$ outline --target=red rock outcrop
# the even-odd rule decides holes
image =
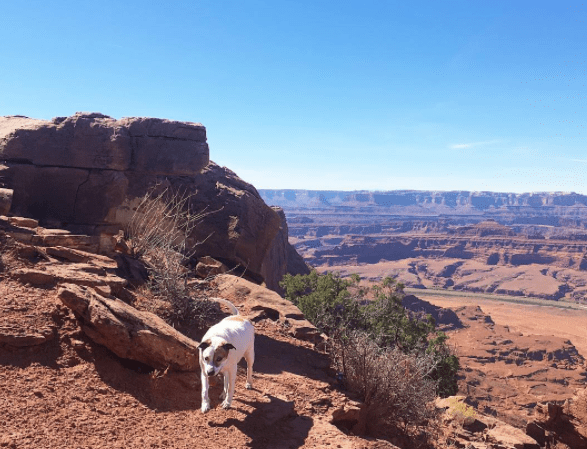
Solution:
[[[4,164],[0,169],[1,186],[13,190],[10,213],[38,219],[43,226],[67,229],[76,234],[111,236],[127,225],[142,197],[154,188],[167,188],[189,197],[189,208],[194,213],[205,212],[205,216],[187,240],[196,250],[196,257],[211,256],[232,268],[238,265],[253,280],[266,283],[269,288],[277,289],[282,275],[305,267],[287,241],[287,229],[283,217],[266,205],[254,187],[243,181],[234,172],[210,162],[205,128],[202,124],[151,118],[125,118],[118,120],[99,113],[77,113],[72,116],[55,118],[51,121],[39,120],[18,116],[0,117],[0,159]],[[101,238],[101,251],[113,250],[110,238]]]

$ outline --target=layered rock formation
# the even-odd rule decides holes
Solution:
[[[409,287],[426,288],[440,288],[543,298],[557,300],[587,301],[587,196],[570,193],[531,193],[525,194],[478,192],[441,192],[419,191],[365,192],[314,191],[290,190],[286,191],[260,190],[267,203],[282,206],[288,218],[291,242],[308,263],[326,270],[360,274],[373,280],[392,275]]]
[[[131,218],[141,198],[153,189],[168,189],[190,198],[188,206],[193,213],[205,212],[205,217],[187,239],[196,250],[196,256],[212,256],[231,268],[239,265],[249,277],[258,282],[267,281],[268,287],[276,289],[281,275],[289,270],[287,264],[291,257],[279,257],[275,254],[292,254],[282,230],[282,217],[264,203],[254,187],[238,178],[233,172],[210,162],[205,127],[197,123],[179,122],[153,118],[125,118],[118,120],[99,113],[77,113],[70,117],[60,117],[49,121],[32,119],[20,116],[0,117],[0,159],[4,164],[0,169],[0,186],[13,190],[11,213],[40,220],[42,226],[66,229],[75,233],[109,236],[124,228]],[[108,252],[110,239],[101,238],[102,250]]]
[[[297,274],[307,274],[311,271],[303,258],[289,242],[288,237],[288,228],[286,218],[282,209],[277,207],[272,208],[279,214],[281,221],[281,227],[279,232],[274,239],[261,268],[263,276],[267,285],[277,286],[273,289],[282,294],[283,290],[279,285],[284,274],[288,273]]]
[[[0,117],[0,156],[7,165],[0,172],[5,184],[14,190],[12,213],[65,224],[98,225],[119,223],[118,210],[132,190],[136,190],[137,178],[141,179],[142,187],[160,176],[192,176],[198,174],[210,161],[205,129],[202,125],[157,119],[131,118],[116,120],[101,114],[78,113],[68,118],[56,118],[51,121],[37,120],[20,117]]]
[[[517,194],[512,193],[455,191],[415,191],[405,190],[377,192],[373,191],[356,191],[352,192],[338,191],[284,190],[261,190],[261,194],[268,204],[276,205],[282,207],[287,211],[297,211],[320,210],[333,213],[358,214],[368,212],[372,214],[408,216],[432,216],[439,215],[452,216],[483,215],[489,218],[495,218],[501,222],[510,220],[507,224],[518,223],[528,223],[554,225],[564,218],[583,221],[587,218],[587,196],[574,193],[557,192],[553,193],[546,192]]]

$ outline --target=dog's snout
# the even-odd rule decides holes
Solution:
[[[214,373],[214,370],[215,369],[211,368],[207,370],[207,374],[208,376],[212,376],[216,373]]]

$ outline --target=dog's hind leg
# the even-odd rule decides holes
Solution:
[[[252,380],[253,366],[255,357],[254,348],[254,344],[252,344],[249,349],[245,352],[244,357],[246,361],[247,365],[247,378],[246,385],[245,385],[247,389],[252,389]]]
[[[224,373],[225,377],[225,386],[227,377],[228,379],[228,389],[227,394],[222,404],[222,408],[226,409],[230,408],[234,393],[235,389],[235,385],[237,374],[237,365],[229,367]]]
[[[223,375],[224,386],[223,391],[220,396],[220,400],[223,401],[225,400],[228,395],[229,383],[229,379],[228,374],[226,371]]]

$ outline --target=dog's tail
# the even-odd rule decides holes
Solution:
[[[234,315],[238,315],[240,314],[237,308],[229,301],[223,298],[211,297],[210,300],[217,302],[226,306],[230,309],[232,314]]]

